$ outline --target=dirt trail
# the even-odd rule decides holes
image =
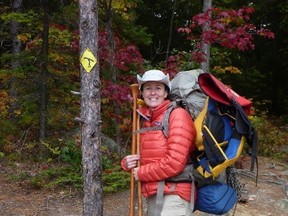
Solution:
[[[25,186],[25,182],[15,182],[8,179],[13,174],[27,168],[27,164],[19,164],[12,169],[4,164],[0,165],[0,215],[7,216],[82,216],[82,196],[78,193],[72,190],[68,191],[31,190]],[[240,175],[240,182],[245,185],[243,195],[243,200],[247,203],[238,203],[235,214],[241,216],[255,215],[260,216],[282,216],[287,215],[288,209],[288,165],[279,163],[265,158],[259,158],[259,175],[258,186],[255,188],[255,180],[250,176],[249,172],[242,172]],[[129,190],[105,195],[104,202],[104,216],[123,216],[128,215],[129,197]],[[196,211],[195,215],[208,215]],[[34,167],[30,167],[32,171]]]

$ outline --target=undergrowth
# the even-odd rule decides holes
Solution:
[[[82,189],[82,182],[81,151],[80,144],[72,140],[68,140],[65,145],[60,148],[56,144],[46,143],[44,144],[50,153],[46,160],[36,173],[32,175],[26,172],[22,172],[10,177],[12,179],[24,182],[25,181],[30,187],[39,189],[44,188],[52,189],[62,187],[72,187],[76,189]],[[288,129],[282,121],[281,122],[273,120],[265,116],[260,117],[253,117],[251,120],[253,124],[257,129],[259,141],[258,142],[258,155],[260,156],[269,157],[287,163],[288,161],[288,148],[286,144],[288,139]],[[104,146],[102,148],[102,169],[103,167],[102,178],[103,188],[104,192],[115,192],[129,188],[130,174],[121,170],[119,157],[115,152]]]
[[[286,121],[281,118],[274,119],[270,118],[267,116],[263,116],[261,117],[254,117],[252,120],[253,125],[256,127],[258,134],[258,155],[259,155],[272,158],[283,162],[288,162],[288,148],[287,144],[288,136],[288,128],[286,122]]]
[[[83,185],[82,172],[82,167],[81,165],[82,161],[81,148],[78,144],[71,140],[69,140],[62,148],[56,147],[46,142],[44,144],[50,153],[47,157],[45,162],[38,166],[37,171],[32,173],[26,171],[22,171],[10,177],[11,180],[19,181],[26,184],[29,188],[39,189],[43,188],[47,189],[64,188],[72,188],[76,190],[81,190]],[[119,158],[116,153],[110,152],[108,148],[104,147],[102,149],[102,170],[103,168],[102,176],[103,192],[114,192],[129,188],[129,178],[130,175],[122,170],[119,165]]]

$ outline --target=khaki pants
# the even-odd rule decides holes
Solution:
[[[176,195],[164,195],[163,203],[163,207],[161,212],[161,216],[192,216],[192,210],[190,209],[189,202],[181,198],[180,196]],[[149,197],[147,200],[147,206],[148,216],[157,216],[155,215],[156,201],[156,194],[155,196]]]

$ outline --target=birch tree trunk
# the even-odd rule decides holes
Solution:
[[[100,126],[101,122],[100,117],[100,89],[99,68],[97,52],[98,52],[98,2],[95,0],[79,0],[80,18],[79,28],[80,32],[80,59],[81,65],[80,69],[81,77],[81,101],[82,145],[83,186],[84,193],[83,204],[83,216],[103,216],[103,193],[101,176],[102,172],[102,167],[100,145],[101,147],[100,130]]]
[[[209,74],[210,60],[210,44],[205,43],[202,39],[202,44],[201,49],[202,51],[205,55],[205,61],[203,62],[201,62],[200,67],[204,72],[208,72]],[[203,12],[205,12],[210,9],[212,8],[212,0],[204,0],[203,8]],[[203,28],[202,31],[202,32],[207,31],[210,27],[210,23],[206,23]]]

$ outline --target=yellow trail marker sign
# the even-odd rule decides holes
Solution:
[[[97,62],[97,60],[93,54],[88,47],[82,55],[80,60],[81,64],[82,65],[86,72],[90,72],[96,64]]]

